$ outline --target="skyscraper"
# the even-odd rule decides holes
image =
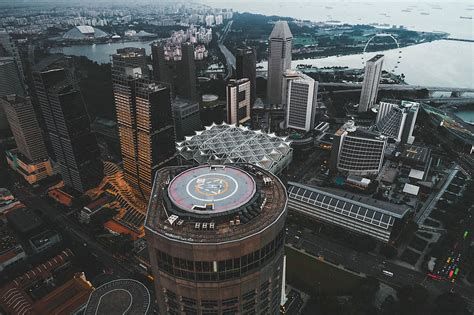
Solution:
[[[201,130],[202,126],[200,118],[200,107],[198,102],[186,100],[180,98],[176,98],[172,103],[172,105],[174,116],[176,134],[176,138],[178,141],[183,140],[185,136],[195,135],[195,131]]]
[[[141,68],[141,77],[150,77],[147,63],[147,59],[146,52],[144,48],[129,47],[124,47],[126,48],[117,49],[117,54],[113,55],[113,60],[115,67],[126,67]]]
[[[245,123],[250,120],[250,106],[251,108],[250,100],[250,96],[251,84],[249,79],[245,78],[246,79],[235,80],[231,80],[227,86],[227,123],[239,125]]]
[[[347,121],[335,134],[334,141],[332,146],[331,161],[331,169],[358,175],[369,175],[378,174],[381,169],[383,164],[384,154],[387,143],[387,138],[377,133],[370,132],[361,128],[357,128],[353,121]]]
[[[24,82],[24,75],[22,62],[20,56],[18,49],[6,30],[0,30],[0,46],[6,51],[7,55],[8,56],[13,57],[17,65],[19,71],[21,82]]]
[[[246,48],[238,49],[236,57],[236,79],[240,79],[247,78],[250,80],[250,101],[252,107],[256,99],[256,54],[255,49],[249,47]]]
[[[300,72],[289,70],[287,70],[283,76],[283,94],[286,99],[286,127],[308,132],[310,130],[314,128],[315,109],[317,102],[318,82],[306,75]]]
[[[359,103],[358,112],[367,112],[375,103],[377,99],[379,82],[381,77],[384,55],[379,54],[368,60],[365,67],[364,77],[362,85],[361,95]]]
[[[141,68],[133,68],[135,59],[132,55],[129,64],[127,60],[129,53],[117,53],[112,56],[112,71],[113,87],[123,164],[124,174],[125,179],[134,190],[136,195],[148,200],[150,194],[154,173],[161,166],[173,158],[175,150],[175,133],[171,108],[171,100],[170,89],[166,86],[145,78],[140,78]]]
[[[13,94],[23,96],[25,95],[25,91],[23,82],[19,70],[19,69],[14,57],[0,57],[0,97]],[[0,130],[8,129],[8,122],[3,108],[0,104]]]
[[[268,76],[267,87],[267,97],[270,104],[281,104],[282,102],[281,95],[282,97],[282,75],[286,70],[291,68],[292,52],[292,34],[286,21],[277,21],[269,38]]]
[[[33,108],[29,97],[25,97],[14,95],[10,95],[0,99],[0,101],[3,105],[19,152],[32,161],[47,159],[48,157],[46,149]]]
[[[39,125],[36,118],[34,110],[29,97],[24,97],[16,95],[9,95],[4,97],[0,98],[0,104],[4,109],[17,146],[17,149],[7,151],[7,160],[12,168],[19,172],[29,183],[34,183],[48,176],[52,175],[53,171],[48,156],[46,148]]]
[[[194,58],[194,49],[193,44],[189,43],[173,44],[166,42],[156,42],[151,45],[152,50],[153,72],[153,79],[156,81],[168,83],[171,87],[173,99],[176,96],[191,100],[198,100],[196,84],[196,70]]]
[[[167,167],[157,172],[145,223],[145,232],[155,286],[156,301],[161,314],[278,314],[284,285],[284,246],[287,196],[285,187],[277,177],[264,169],[246,164],[230,165],[225,166]]]
[[[412,144],[414,141],[413,133],[419,108],[419,103],[408,101],[389,101],[387,102],[380,102],[375,124],[374,129],[384,135],[393,139],[398,142]]]
[[[69,58],[62,56],[54,55],[45,59],[33,68],[33,78],[35,86],[35,90],[52,146],[55,160],[59,165],[61,173],[65,186],[73,189],[77,192],[82,193],[96,186],[101,180],[103,176],[102,171],[103,166],[100,157],[100,153],[95,136],[91,131],[89,117],[78,84],[75,80]]]

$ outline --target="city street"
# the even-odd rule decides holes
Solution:
[[[38,209],[53,222],[57,223],[57,227],[63,234],[68,236],[72,239],[83,244],[88,247],[88,249],[93,256],[107,267],[112,269],[115,275],[119,278],[130,278],[133,273],[132,269],[127,267],[122,263],[118,263],[117,259],[110,253],[83,231],[80,228],[77,223],[68,218],[67,214],[51,205],[40,197],[32,195],[30,192],[23,188],[16,188],[13,192],[18,199],[31,209]]]
[[[321,237],[312,232],[306,230],[293,225],[288,225],[287,238],[286,244],[292,243],[298,248],[304,249],[308,253],[314,256],[320,257],[333,264],[342,266],[346,269],[374,277],[387,284],[396,287],[400,287],[406,285],[420,284],[430,291],[433,295],[438,295],[444,292],[450,291],[458,293],[468,301],[471,310],[474,310],[474,286],[467,285],[461,281],[453,283],[445,281],[439,281],[431,279],[427,275],[415,270],[401,266],[370,253],[361,253]],[[383,270],[393,273],[392,277],[383,274]]]

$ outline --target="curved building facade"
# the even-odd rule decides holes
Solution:
[[[156,297],[161,314],[278,314],[282,290],[284,243],[287,198],[286,189],[277,177],[262,169],[248,164],[235,164],[226,166],[168,167],[157,172],[145,224],[149,252],[155,283]]]

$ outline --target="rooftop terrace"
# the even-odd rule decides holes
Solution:
[[[145,228],[152,232],[168,238],[194,243],[216,243],[233,241],[247,237],[273,224],[285,212],[287,199],[286,189],[277,177],[262,169],[248,164],[235,164],[230,167],[218,166],[219,170],[214,171],[208,166],[201,166],[193,168],[185,167],[168,167],[161,170],[156,173],[154,185],[145,223]],[[206,180],[197,182],[201,178]],[[198,203],[197,207],[192,203]]]

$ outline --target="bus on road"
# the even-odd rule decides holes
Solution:
[[[382,273],[387,276],[389,277],[393,277],[394,274],[392,274],[394,273],[386,270],[382,270]]]

